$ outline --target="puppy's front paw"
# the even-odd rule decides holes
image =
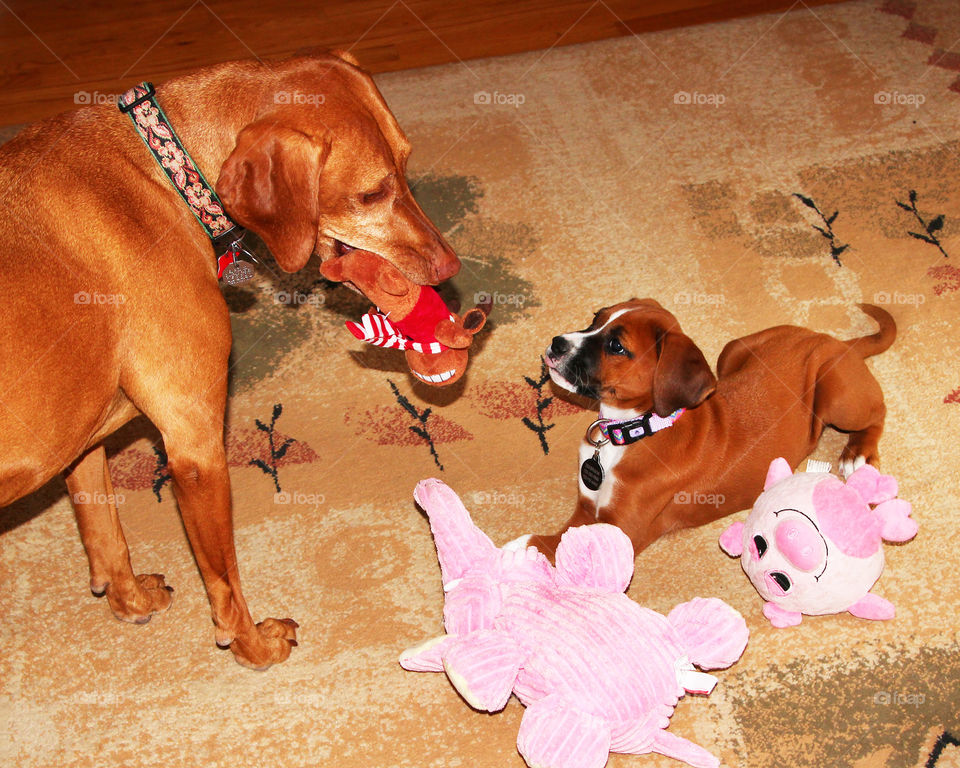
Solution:
[[[173,588],[166,585],[164,576],[157,574],[140,574],[130,584],[108,583],[100,589],[92,585],[92,592],[99,595],[105,594],[114,616],[121,621],[138,624],[144,624],[150,621],[153,615],[164,611],[171,605]]]

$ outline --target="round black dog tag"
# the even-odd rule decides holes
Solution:
[[[586,488],[592,491],[597,491],[601,486],[604,476],[604,471],[598,459],[598,452],[594,456],[584,461],[580,469],[580,477]]]

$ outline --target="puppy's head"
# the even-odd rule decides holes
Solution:
[[[545,360],[553,380],[561,388],[617,408],[654,412],[665,417],[679,408],[693,408],[715,391],[716,379],[700,350],[682,331],[676,318],[652,299],[632,300],[598,311],[588,329],[556,336],[546,351]]]

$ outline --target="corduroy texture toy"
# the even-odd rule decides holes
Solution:
[[[735,522],[720,536],[720,547],[729,555],[740,556],[743,569],[765,601],[763,612],[775,627],[799,625],[803,615],[823,615],[847,611],[858,617],[877,620],[894,618],[895,608],[890,602],[870,591],[884,568],[883,541],[906,542],[917,534],[917,524],[911,517],[911,504],[896,497],[899,490],[895,479],[866,464],[852,473],[845,483],[828,472],[793,472],[785,459],[779,457],[770,464],[764,488],[745,522]]]
[[[467,368],[469,347],[475,334],[483,328],[492,304],[482,305],[470,310],[461,317],[449,310],[434,288],[413,283],[394,266],[376,254],[355,248],[341,257],[325,261],[320,268],[321,275],[334,282],[349,282],[377,306],[377,312],[364,314],[359,323],[347,322],[348,329],[357,338],[375,345],[404,351],[407,363],[412,373],[420,380],[435,386],[446,386],[460,379]]]
[[[445,596],[444,621],[446,633],[402,654],[400,664],[409,671],[444,671],[461,696],[476,710],[495,712],[503,708],[513,692],[526,707],[518,737],[518,750],[529,765],[538,768],[603,768],[611,751],[637,754],[656,752],[705,768],[719,766],[717,758],[698,745],[666,731],[678,700],[685,692],[710,693],[717,679],[695,669],[727,668],[741,657],[748,639],[748,628],[739,613],[718,599],[697,598],[677,606],[667,617],[641,606],[623,594],[633,576],[634,556],[629,538],[615,526],[599,524],[571,529],[564,534],[556,554],[556,568],[536,549],[497,549],[488,537],[475,526],[458,496],[440,480],[430,479],[418,484],[414,496],[428,515],[438,553]]]

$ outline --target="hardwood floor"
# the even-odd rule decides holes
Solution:
[[[367,69],[377,72],[420,67],[576,43],[763,12],[781,11],[801,4],[800,0],[480,0],[471,3],[446,0],[291,0],[284,2],[257,0],[141,0],[137,3],[112,0],[0,0],[0,126],[27,122],[73,107],[77,102],[109,97],[144,79],[160,82],[189,70],[232,58],[283,56],[308,46],[349,48]],[[807,7],[837,0],[802,0]]]

